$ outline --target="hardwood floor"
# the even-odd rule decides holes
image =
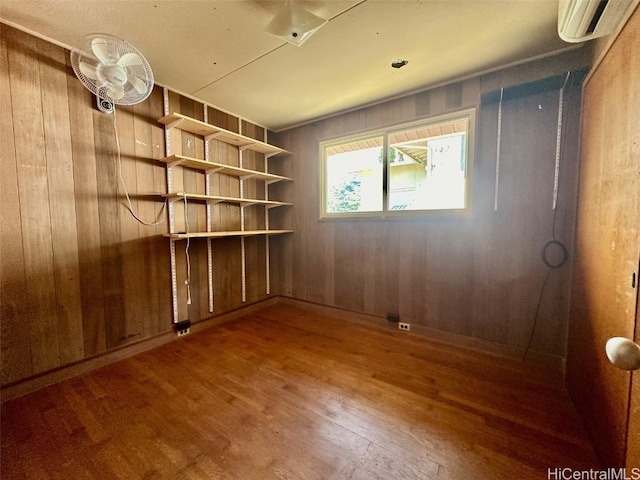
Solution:
[[[512,361],[473,351],[462,351],[396,330],[349,321],[296,306],[278,304],[231,322],[222,324],[101,369],[2,404],[2,478],[75,479],[303,479],[448,479],[452,480],[547,479],[547,468],[568,467],[583,469],[599,467],[566,394],[561,377]]]

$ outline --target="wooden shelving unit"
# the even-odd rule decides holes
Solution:
[[[235,167],[219,163],[197,159],[181,155],[172,155],[159,160],[172,167],[177,166],[215,173],[223,174],[237,177],[241,179],[253,179],[266,181],[268,184],[280,181],[292,181],[292,178],[267,173],[243,168]],[[283,149],[282,153],[286,152]]]
[[[291,203],[267,200],[243,198],[196,194],[190,194],[182,192],[178,192],[174,193],[166,194],[161,195],[171,201],[183,200],[183,199],[207,202],[216,203],[221,203],[221,202],[240,205],[240,206],[245,207],[256,205],[263,205],[267,208],[272,208],[282,206],[290,206],[293,204]]]
[[[289,177],[268,173],[268,159],[273,156],[290,153],[281,148],[179,113],[169,113],[168,90],[164,89],[165,115],[158,120],[165,128],[166,157],[160,160],[166,165],[167,175],[167,193],[161,195],[168,200],[169,232],[164,236],[170,239],[171,255],[173,311],[174,323],[179,322],[178,305],[178,287],[176,267],[176,242],[194,239],[204,239],[207,243],[209,298],[209,310],[213,313],[213,265],[212,244],[215,239],[230,237],[238,237],[241,243],[242,277],[242,302],[246,301],[246,264],[244,238],[264,235],[266,244],[266,293],[270,294],[269,267],[269,236],[292,233],[292,230],[269,228],[269,211],[274,208],[293,205],[290,203],[268,199],[268,186],[277,182],[292,181]],[[203,204],[206,209],[206,231],[189,231],[187,218],[184,222],[187,231],[177,231],[174,220],[175,212],[174,205],[180,202],[185,202],[184,215],[188,212],[186,206],[189,201]],[[204,159],[195,158],[172,152],[171,133],[175,128],[204,138]],[[205,188],[205,194],[174,190],[172,180],[175,168],[185,168],[202,172]],[[220,203],[235,205],[240,207],[239,220],[240,230],[227,230],[216,228],[212,220],[211,206]],[[215,140],[238,148],[238,166],[217,162],[209,158],[209,140]],[[236,178],[239,183],[239,196],[216,195],[211,193],[211,181],[217,174]],[[245,209],[259,206],[264,208],[264,229],[250,230],[245,229]],[[253,151],[264,156],[264,171],[243,168],[243,155],[244,151]],[[265,199],[249,198],[244,196],[244,185],[246,181],[264,182]],[[204,120],[207,116],[207,107],[204,106]]]
[[[214,138],[225,143],[248,149],[256,152],[271,155],[283,153],[287,152],[283,149],[231,131],[194,119],[179,113],[172,113],[157,120],[169,128],[177,128],[210,139]]]

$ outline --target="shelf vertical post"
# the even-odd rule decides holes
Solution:
[[[213,273],[213,262],[212,239],[208,237],[207,242],[207,261],[208,283],[208,292],[209,312],[213,314],[214,308]],[[212,232],[212,223],[211,204],[207,201],[206,208],[206,218],[207,232]],[[205,173],[205,195],[211,195],[211,184],[210,171],[206,170]],[[205,161],[210,161],[209,139],[205,137],[204,140],[204,151]],[[208,123],[208,109],[206,104],[203,104],[203,117],[205,122]]]
[[[178,303],[177,280],[175,242],[170,239],[170,257],[171,279],[172,308],[173,312],[173,323],[179,322],[178,313]],[[165,125],[165,150],[166,156],[172,155],[171,134],[171,128]],[[174,207],[173,202],[168,202],[169,233],[175,232],[174,225]],[[170,110],[169,101],[169,91],[165,86],[163,89],[163,107],[164,115],[168,115]],[[172,168],[168,164],[166,169],[167,179],[167,190],[169,193],[173,192]]]
[[[245,241],[244,235],[241,238],[241,276],[242,298],[242,302],[246,303],[246,264]],[[240,205],[240,225],[241,231],[245,231],[245,224],[244,205]],[[244,198],[244,181],[243,177],[240,177],[239,182],[240,198]],[[243,169],[243,153],[244,149],[240,146],[239,151],[239,167]],[[238,124],[239,126],[239,133],[242,134],[242,119],[239,118]]]
[[[177,282],[176,252],[175,246],[175,242],[172,238],[169,243],[170,243],[170,254],[171,276],[172,303],[173,315],[173,323],[178,323],[178,305]]]
[[[265,253],[266,293],[268,295],[270,295],[270,241],[269,235],[265,235]],[[265,208],[265,230],[269,230],[269,208]],[[264,169],[265,173],[269,173],[268,166],[268,158],[271,156],[265,153],[264,158]],[[265,182],[265,200],[269,200],[269,182]],[[265,128],[264,141],[267,142],[267,132]]]

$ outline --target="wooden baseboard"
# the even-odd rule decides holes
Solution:
[[[412,324],[409,334],[417,335],[438,342],[484,352],[503,357],[522,361],[527,364],[546,369],[564,372],[565,361],[563,357],[532,351],[527,352],[526,359],[523,360],[525,349],[521,347],[511,346],[490,341]],[[278,301],[310,310],[327,316],[336,317],[351,321],[362,322],[382,328],[397,330],[397,324],[388,322],[385,318],[367,314],[349,311],[335,307],[318,304],[288,297],[279,297]]]
[[[51,370],[35,376],[2,386],[0,393],[0,402],[4,402],[36,391],[45,387],[73,377],[79,376],[102,367],[132,356],[152,349],[178,339],[174,331],[168,331],[109,351],[102,354]],[[278,302],[278,297],[272,297],[265,300],[245,306],[240,308],[191,325],[190,329],[191,333],[196,333],[219,324],[233,320],[245,315],[267,307]]]
[[[52,384],[87,373],[102,367],[173,341],[177,340],[175,332],[169,331],[110,351],[45,373],[3,386],[0,393],[0,401],[2,402],[28,394]],[[362,323],[379,328],[396,330],[397,326],[381,317],[314,303],[289,297],[276,296],[194,324],[190,327],[193,334],[222,323],[227,322],[279,303],[292,305],[343,320]],[[412,325],[409,335],[417,335],[438,342],[462,347],[513,359],[523,359],[524,349],[466,336],[415,325]],[[536,352],[529,352],[525,363],[548,369],[564,371],[564,358]]]

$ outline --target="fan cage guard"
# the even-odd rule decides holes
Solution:
[[[148,62],[142,53],[128,42],[110,34],[94,33],[79,38],[74,45],[70,55],[72,67],[76,75],[86,88],[100,98],[119,105],[133,105],[141,102],[148,98],[153,89],[154,83],[153,73]],[[114,98],[109,92],[112,85],[103,73],[106,68],[115,65],[125,54],[134,54],[140,57],[140,64],[125,66],[127,78],[135,77],[144,83],[146,90],[142,93],[138,92],[130,81],[123,84],[124,94],[121,98]],[[94,52],[92,41],[97,39],[103,41],[104,51],[107,52],[108,61],[103,63]],[[99,78],[93,79],[81,71],[80,62],[95,68]]]

